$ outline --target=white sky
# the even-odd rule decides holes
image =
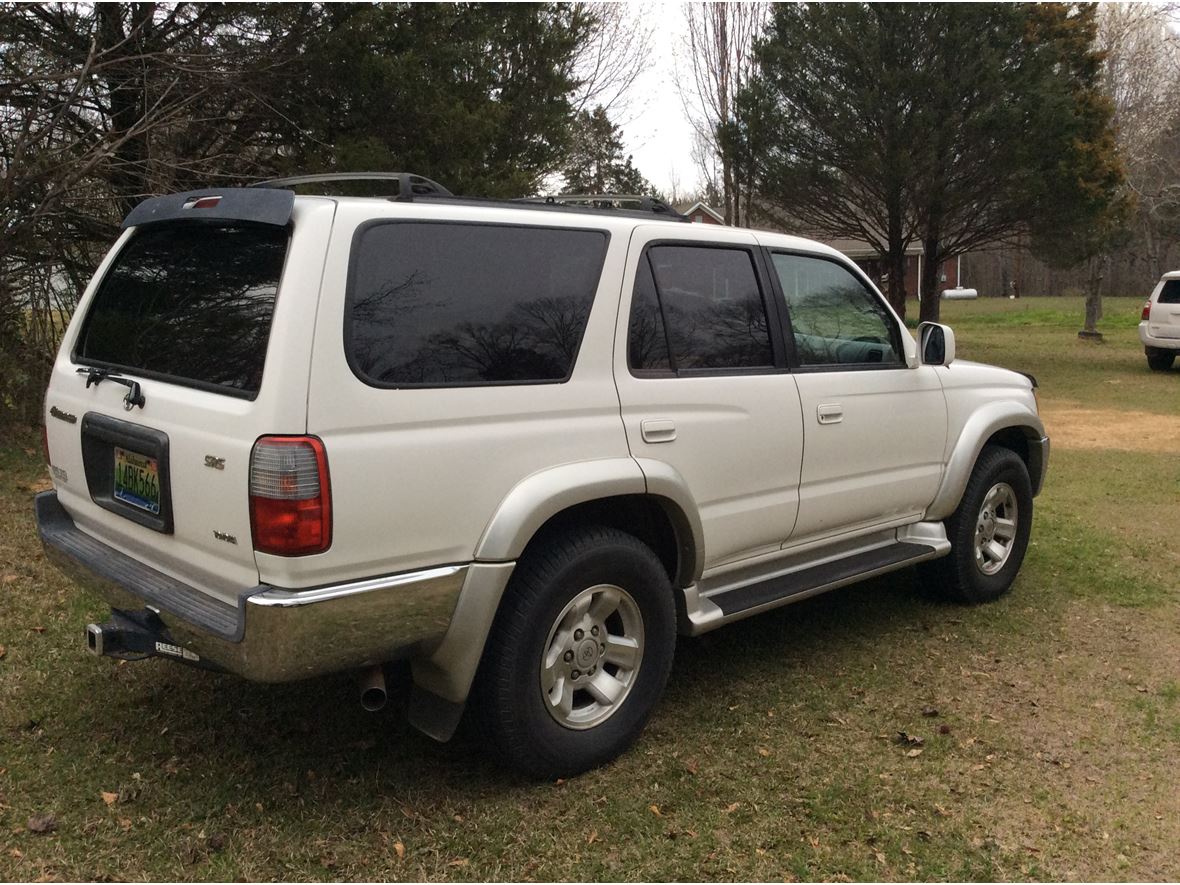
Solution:
[[[670,195],[673,176],[678,176],[680,193],[696,191],[698,174],[691,159],[692,132],[677,86],[677,58],[681,70],[686,77],[690,76],[683,44],[685,32],[684,3],[662,1],[630,4],[640,18],[653,30],[650,63],[637,80],[627,98],[627,106],[623,112],[615,114],[615,122],[622,127],[625,148],[642,174],[665,194]]]

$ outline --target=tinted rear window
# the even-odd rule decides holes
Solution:
[[[1165,304],[1180,304],[1180,280],[1174,280],[1165,281],[1156,303]]]
[[[361,230],[354,245],[345,346],[355,371],[368,383],[389,387],[561,382],[570,376],[601,273],[608,236],[600,231],[468,224],[396,222],[375,224]]]
[[[767,317],[751,255],[744,249],[671,245],[652,246],[647,252],[668,329],[669,344],[675,369],[740,369],[773,367],[774,361]]]
[[[129,240],[104,279],[88,313],[74,356],[76,361],[90,365],[111,366],[205,388],[221,389],[248,396],[259,390],[276,295],[289,240],[287,229],[261,225],[214,225],[189,223],[146,228]]]

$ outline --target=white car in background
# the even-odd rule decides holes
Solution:
[[[1139,328],[1139,338],[1144,345],[1147,362],[1151,370],[1166,371],[1171,368],[1180,348],[1180,271],[1165,273],[1143,306]]]

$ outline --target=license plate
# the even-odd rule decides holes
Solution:
[[[157,459],[116,447],[114,447],[114,498],[127,504],[155,515],[160,514],[160,488],[158,464]]]

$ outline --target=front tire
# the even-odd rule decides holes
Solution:
[[[1151,347],[1147,347],[1145,350],[1147,362],[1150,369],[1154,371],[1169,371],[1173,365],[1176,355],[1176,351]]]
[[[982,450],[957,509],[944,523],[952,548],[949,555],[922,565],[921,572],[926,583],[939,593],[956,601],[972,604],[994,601],[1009,590],[1023,562],[1031,529],[1033,506],[1030,480],[1026,464],[1013,450],[989,444]]]
[[[666,684],[674,653],[676,618],[671,583],[657,556],[637,538],[614,528],[594,527],[553,534],[536,542],[518,565],[488,640],[475,687],[475,712],[484,733],[491,737],[502,762],[529,775],[545,778],[567,777],[608,762],[626,749],[638,738]]]

